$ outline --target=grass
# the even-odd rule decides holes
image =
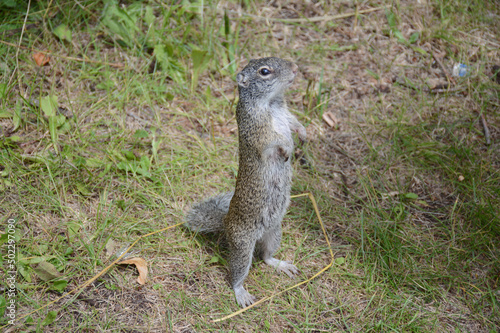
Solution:
[[[17,332],[104,331],[209,331],[496,332],[500,324],[499,301],[500,114],[499,85],[490,79],[492,66],[500,63],[498,47],[499,11],[494,1],[405,1],[359,4],[359,11],[387,4],[389,9],[330,21],[296,22],[287,19],[357,12],[355,3],[289,1],[272,4],[261,1],[188,2],[126,1],[32,2],[24,25],[27,2],[17,1],[0,3],[0,192],[1,221],[15,220],[17,321],[10,325],[7,281],[0,296],[0,326]],[[234,77],[250,58],[273,55],[295,60],[302,71],[288,95],[290,108],[307,127],[310,143],[303,148],[308,164],[295,163],[293,193],[314,192],[336,256],[335,265],[315,280],[223,323],[210,322],[238,309],[228,282],[226,251],[218,236],[194,235],[179,227],[142,239],[133,249],[133,255],[147,260],[149,273],[148,282],[139,286],[135,266],[117,265],[75,296],[68,296],[26,317],[20,317],[39,308],[95,276],[126,247],[142,235],[181,222],[192,203],[233,187],[237,173],[237,134],[234,109],[237,99]],[[283,242],[277,257],[295,261],[302,273],[295,282],[259,262],[254,263],[245,286],[260,299],[315,274],[330,261],[327,246],[309,200],[295,198],[283,223]],[[432,82],[449,82],[430,53],[438,54],[449,73],[456,61],[470,66],[470,76],[456,79],[449,92],[432,92]],[[8,274],[8,228],[1,227],[2,271]],[[33,60],[34,49],[52,52],[48,65],[40,68]],[[485,116],[491,135],[491,145],[486,145],[479,113]],[[332,129],[321,119],[329,111],[339,121]],[[264,20],[259,17],[281,18],[285,21]]]

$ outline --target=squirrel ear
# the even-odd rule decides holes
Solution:
[[[248,87],[249,84],[248,79],[244,74],[240,73],[238,73],[236,78],[237,80],[238,85],[242,87]]]

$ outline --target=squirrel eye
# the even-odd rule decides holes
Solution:
[[[271,73],[271,71],[267,68],[261,68],[259,71],[260,74],[264,76],[270,75]]]

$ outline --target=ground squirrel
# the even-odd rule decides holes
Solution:
[[[288,110],[284,97],[284,92],[292,83],[298,69],[296,64],[279,58],[269,57],[251,60],[248,64],[237,76],[239,99],[236,110],[239,138],[239,168],[234,192],[224,193],[195,205],[187,215],[187,225],[192,231],[209,232],[223,231],[229,246],[231,282],[238,304],[243,307],[253,304],[256,299],[244,289],[243,283],[248,274],[254,253],[268,264],[292,277],[298,273],[298,269],[290,262],[272,258],[281,241],[281,222],[289,204],[292,175],[291,156],[294,146],[292,132],[297,132],[301,141],[306,141],[306,130]]]

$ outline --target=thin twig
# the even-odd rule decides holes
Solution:
[[[60,58],[68,60],[83,62],[85,62],[97,64],[106,65],[117,68],[121,68],[125,67],[125,65],[121,63],[110,63],[93,60],[73,57],[65,56],[50,52],[46,51],[43,51],[18,45],[4,41],[0,40],[0,43],[20,49],[28,50],[32,52],[40,53]]]
[[[271,18],[260,16],[246,14],[243,16],[256,19],[261,20],[276,21],[286,23],[304,23],[313,22],[328,21],[335,20],[372,12],[384,9],[389,6],[382,6],[379,7],[363,10],[332,16],[330,15],[322,16],[307,18],[283,19],[279,18]]]
[[[441,88],[436,88],[434,89],[429,89],[428,92],[433,93],[449,93],[463,91],[463,89],[455,88],[445,88],[447,89]]]
[[[483,129],[483,130],[485,137],[485,143],[486,145],[490,145],[491,143],[491,137],[489,129],[485,118],[482,112],[480,112],[480,118]]]
[[[405,80],[398,78],[395,82],[402,86],[413,90],[416,91],[421,91],[429,93],[448,93],[459,92],[464,90],[463,87],[450,88],[448,84],[444,85],[437,85],[436,87],[432,88],[427,87],[415,86],[411,82],[409,83],[405,82]]]
[[[431,53],[433,57],[439,65],[443,71],[449,82],[456,84],[455,80],[449,74],[445,67],[441,61],[436,55],[435,53],[431,51]]]

